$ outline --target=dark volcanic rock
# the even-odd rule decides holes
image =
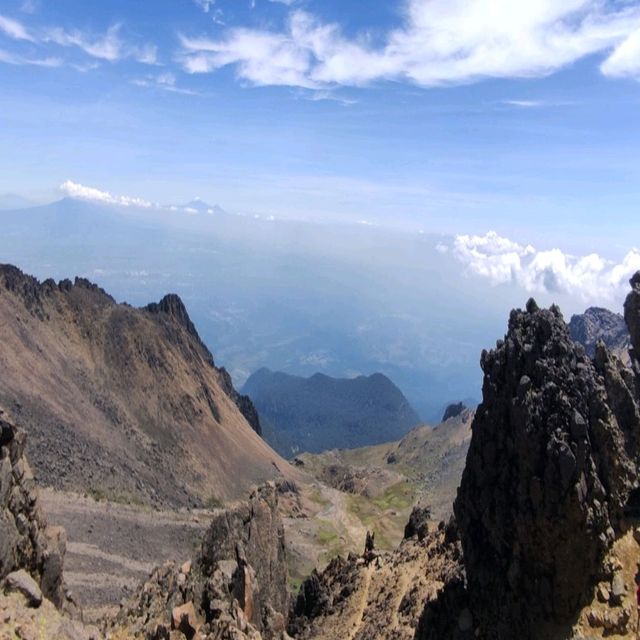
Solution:
[[[262,430],[259,415],[254,405],[249,396],[238,393],[233,385],[231,377],[227,370],[223,366],[219,369],[221,376],[221,386],[225,392],[234,402],[249,424],[258,435],[262,435]]]
[[[415,506],[412,511],[408,522],[404,531],[404,539],[407,539],[417,535],[419,540],[423,540],[428,532],[428,526],[431,516],[430,508]]]
[[[451,418],[457,417],[459,415],[468,407],[462,402],[454,403],[447,406],[443,415],[441,422],[444,422]]]
[[[236,640],[261,638],[268,640],[286,638],[285,624],[288,607],[287,568],[282,521],[278,513],[276,486],[270,482],[256,491],[248,501],[215,516],[203,541],[201,549],[194,561],[178,565],[169,563],[155,570],[150,578],[122,608],[110,627],[123,633],[122,637],[168,638],[170,628],[182,633],[175,637],[200,637]]]
[[[624,317],[630,332],[632,348],[631,358],[636,376],[640,376],[640,272],[637,272],[630,281],[632,287],[632,291],[626,299],[624,309]]]
[[[483,638],[544,638],[546,623],[567,624],[586,600],[595,576],[601,572],[602,559],[619,529],[625,503],[638,483],[636,442],[640,433],[640,421],[632,376],[617,359],[610,356],[602,344],[596,351],[595,362],[589,359],[582,348],[573,341],[557,307],[541,311],[531,299],[525,311],[512,311],[507,336],[490,352],[482,353],[481,364],[484,372],[483,401],[476,413],[467,463],[454,507],[463,547],[469,602],[475,626]],[[629,325],[638,344],[638,279],[626,307]]]
[[[583,314],[572,316],[569,326],[569,331],[572,339],[584,346],[588,355],[593,358],[595,354],[597,341],[602,341],[609,350],[620,356],[625,355],[630,345],[629,333],[623,316],[600,307],[590,307]]]

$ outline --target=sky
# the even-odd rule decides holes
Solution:
[[[453,252],[465,267],[495,283],[513,279],[525,288],[580,284],[583,288],[617,286],[640,264],[640,218],[636,213],[640,194],[640,0],[408,0],[178,0],[81,2],[77,0],[0,0],[0,194],[18,194],[39,203],[68,195],[106,193],[135,202],[180,203],[199,197],[235,213],[337,222],[364,222],[451,236],[441,250]]]

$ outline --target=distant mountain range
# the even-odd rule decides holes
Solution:
[[[420,421],[419,416],[397,386],[388,378],[380,373],[348,379],[338,379],[319,373],[307,378],[276,372],[263,368],[251,375],[241,391],[251,398],[259,413],[264,437],[275,450],[287,458],[302,451],[316,453],[329,449],[361,447],[399,439]]]

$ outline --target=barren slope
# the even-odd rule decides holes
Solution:
[[[397,536],[401,535],[402,528],[414,502],[429,506],[435,519],[447,518],[451,514],[453,502],[463,471],[471,434],[470,426],[474,415],[474,410],[466,409],[459,414],[434,427],[423,425],[414,428],[400,441],[353,449],[332,450],[321,454],[302,454],[295,459],[296,464],[327,485],[360,497],[373,499],[373,503],[384,504],[386,499],[390,501],[389,507],[399,516]],[[409,491],[415,499],[398,503],[396,493],[400,483],[408,484],[404,493]],[[382,514],[376,513],[375,520]]]
[[[178,296],[169,296],[143,310],[117,303],[103,291],[85,280],[40,283],[11,266],[0,267],[0,398],[29,434],[28,454],[39,482],[56,488],[86,491],[115,500],[178,505],[214,504],[219,500],[240,497],[254,484],[292,470],[253,430],[240,409],[253,421],[252,405],[236,393],[224,369],[215,368],[211,355],[200,340]]]

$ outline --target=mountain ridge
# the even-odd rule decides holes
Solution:
[[[216,368],[211,353],[201,340],[180,298],[173,293],[141,309],[118,303],[107,292],[85,279],[40,282],[9,264],[0,267],[0,362],[5,374],[0,380],[0,398],[30,435],[29,454],[40,482],[62,488],[108,493],[115,497],[172,505],[199,504],[243,495],[251,486],[287,471],[288,466],[259,436],[259,419],[249,399],[237,393],[226,370]]]
[[[352,378],[335,378],[319,372],[307,378],[261,368],[251,375],[243,386],[242,392],[251,398],[260,415],[265,437],[280,453],[288,457],[302,451],[316,452],[337,448],[349,448],[399,439],[421,420],[398,387],[386,376],[380,373]]]

